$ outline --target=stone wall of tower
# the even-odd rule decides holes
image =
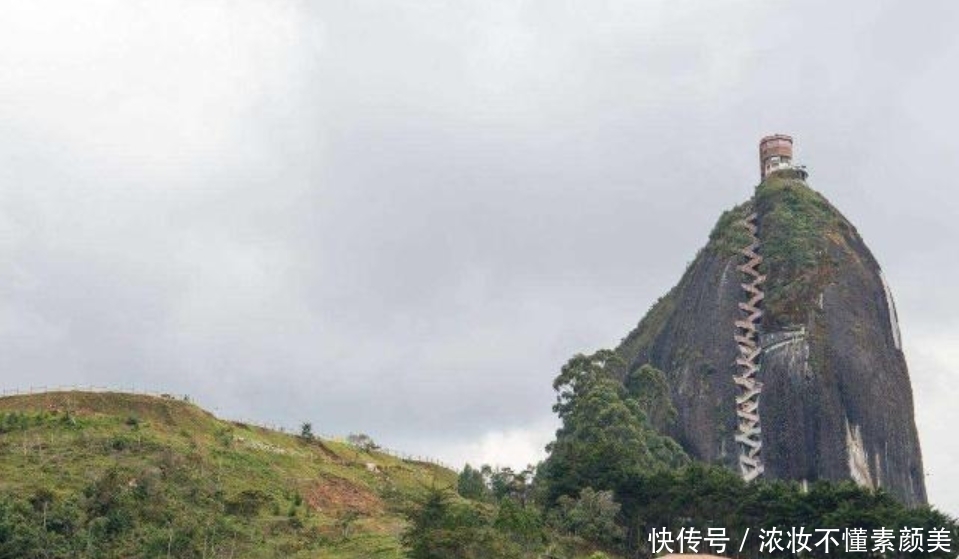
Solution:
[[[791,136],[780,134],[776,134],[762,138],[759,145],[760,155],[760,163],[761,179],[765,179],[769,172],[778,168],[790,165],[792,161],[793,151],[793,140]]]

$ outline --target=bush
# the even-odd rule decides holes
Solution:
[[[225,509],[227,513],[235,516],[248,517],[253,517],[258,515],[263,507],[273,502],[272,497],[262,491],[254,489],[243,490],[225,503]]]
[[[308,422],[304,422],[301,426],[300,433],[300,438],[307,441],[312,441],[314,438],[312,424]]]

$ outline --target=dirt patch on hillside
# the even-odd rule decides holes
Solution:
[[[336,477],[326,477],[311,485],[305,493],[305,499],[312,508],[324,512],[336,512],[346,510],[352,510],[364,515],[374,515],[382,512],[384,508],[383,503],[379,497],[368,489],[358,486],[345,479]]]

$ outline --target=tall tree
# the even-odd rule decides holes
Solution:
[[[648,364],[646,364],[626,374],[624,385],[630,398],[634,400],[645,414],[651,425],[660,432],[664,432],[675,420],[677,416],[677,411],[670,396],[669,386],[664,373],[660,370]]]
[[[489,496],[490,492],[486,485],[482,471],[473,468],[470,464],[466,464],[458,477],[457,484],[457,491],[459,495],[465,498],[477,500],[486,500]]]
[[[624,369],[624,363],[611,350],[602,350],[590,355],[576,355],[562,368],[553,385],[558,395],[554,410],[563,422],[554,440],[547,449],[550,454],[540,469],[537,481],[544,485],[547,505],[553,505],[562,494],[577,498],[583,488],[590,487],[599,490],[617,490],[632,477],[645,472],[682,465],[688,462],[688,457],[673,440],[657,433],[635,399],[630,398],[624,386],[613,376]]]

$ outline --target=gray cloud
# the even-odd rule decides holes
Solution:
[[[368,431],[384,443],[448,459],[530,461],[552,428],[550,380],[569,354],[615,344],[676,280],[703,242],[719,212],[747,197],[756,179],[756,142],[764,132],[791,132],[818,188],[855,222],[883,265],[897,298],[912,371],[932,500],[959,513],[959,485],[950,479],[959,450],[944,426],[956,423],[957,298],[946,279],[959,275],[952,245],[959,239],[956,140],[959,9],[952,3],[828,2],[610,2],[560,6],[553,2],[164,2],[49,2],[10,2],[0,23],[0,255],[4,271],[0,301],[0,357],[4,386],[103,384],[189,393],[223,415],[294,425],[309,419],[323,432]]]

